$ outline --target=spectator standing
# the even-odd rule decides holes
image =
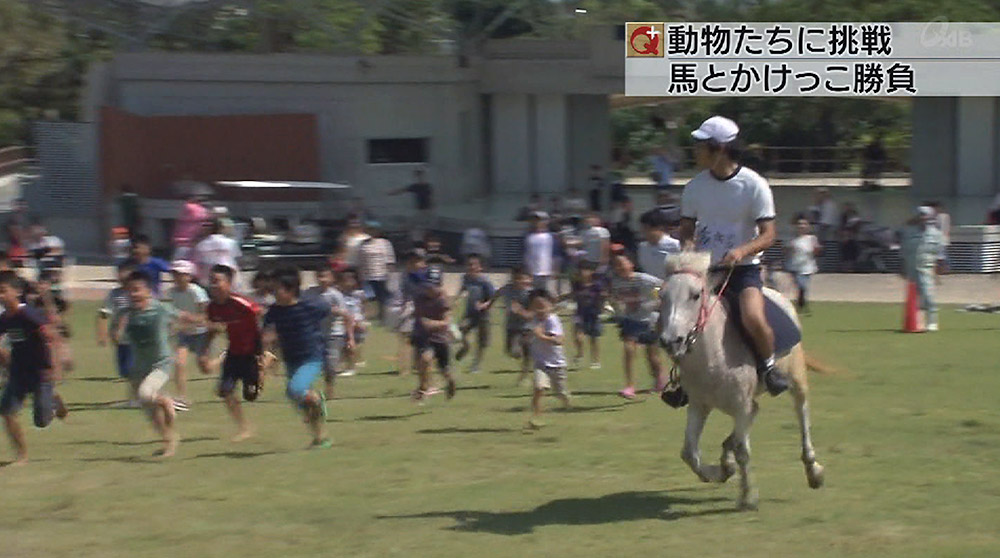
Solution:
[[[348,266],[352,268],[359,268],[361,263],[360,252],[361,245],[371,238],[363,229],[361,222],[357,215],[350,215],[348,218],[347,226],[341,237],[341,243],[345,250],[345,260]]]
[[[652,176],[655,186],[658,192],[665,190],[669,188],[673,177],[675,164],[669,150],[665,147],[655,149],[649,159],[653,169]]]
[[[190,252],[196,243],[198,237],[201,233],[205,223],[210,217],[210,213],[204,203],[204,197],[200,195],[191,195],[185,202],[182,208],[180,216],[175,224],[173,237],[174,255],[175,260],[189,259]]]
[[[389,192],[388,195],[394,196],[410,192],[414,197],[416,211],[411,222],[411,239],[415,241],[421,239],[433,220],[434,214],[433,187],[426,179],[424,168],[419,168],[414,171],[414,182],[407,186]]]
[[[935,212],[935,224],[942,234],[942,243],[941,250],[937,259],[937,272],[938,276],[947,273],[950,263],[948,257],[947,251],[950,244],[951,220],[951,216],[946,210],[942,203],[937,200],[928,204]]]
[[[587,212],[587,202],[576,187],[572,185],[567,195],[565,207],[566,207],[566,213],[569,218],[583,218]]]
[[[841,221],[839,233],[842,267],[845,272],[854,272],[860,253],[860,248],[858,237],[860,231],[861,221],[860,217],[853,203],[849,202],[844,204],[841,216]]]
[[[590,211],[600,213],[603,209],[603,193],[605,186],[605,178],[601,166],[597,164],[590,165],[589,188],[589,207]]]
[[[935,217],[933,207],[922,206],[917,209],[917,215],[909,221],[902,234],[901,255],[903,262],[903,277],[916,284],[920,307],[925,313],[926,331],[938,331],[937,310],[934,291],[935,287],[934,273],[938,255],[943,243],[942,232],[934,225]]]
[[[794,223],[795,227],[795,237],[785,246],[786,258],[786,269],[794,276],[798,291],[797,305],[800,311],[808,312],[808,294],[811,278],[818,270],[816,258],[822,251],[822,247],[815,235],[811,234],[809,221],[803,217],[798,217]]]
[[[233,239],[223,234],[224,225],[221,220],[214,220],[209,227],[210,234],[195,245],[193,252],[193,258],[197,268],[197,277],[201,285],[208,285],[210,281],[210,273],[213,266],[222,265],[231,268],[234,272],[234,284],[239,285],[239,268],[238,261],[242,254],[239,244]]]
[[[548,229],[548,216],[543,212],[536,212],[532,218],[532,232],[525,238],[525,268],[533,279],[534,289],[546,289],[553,274],[556,243],[555,237]]]
[[[396,262],[395,253],[391,243],[383,237],[381,224],[375,221],[367,222],[369,238],[361,244],[359,250],[360,268],[366,291],[370,292],[376,302],[378,311],[377,316],[381,323],[385,318],[385,311],[391,295],[388,283],[389,277]]]
[[[836,204],[827,188],[817,188],[815,196],[815,204],[810,209],[811,218],[810,221],[818,226],[817,230],[819,239],[822,242],[831,240],[838,229],[839,223],[839,217]]]
[[[460,254],[462,258],[466,259],[471,256],[475,255],[479,257],[483,267],[488,269],[488,262],[491,255],[491,249],[488,235],[482,228],[474,227],[464,231],[460,248]]]

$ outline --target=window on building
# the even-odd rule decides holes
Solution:
[[[395,139],[378,139],[368,140],[368,164],[401,163],[428,163],[428,148],[429,140],[425,138],[397,138]]]

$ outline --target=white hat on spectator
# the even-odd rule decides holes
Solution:
[[[735,122],[723,116],[712,116],[703,122],[698,129],[690,134],[697,140],[711,140],[717,143],[722,144],[728,143],[736,139],[739,131],[739,128]]]
[[[196,271],[196,266],[191,261],[185,260],[175,260],[172,264],[171,271],[178,273],[190,275],[194,275]]]

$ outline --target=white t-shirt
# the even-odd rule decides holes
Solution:
[[[567,364],[563,347],[540,339],[532,334],[530,348],[531,354],[535,367],[541,369],[553,369],[564,368]],[[562,325],[558,316],[554,314],[549,314],[544,321],[534,320],[529,324],[532,331],[541,325],[545,334],[552,336],[564,336]]]
[[[357,268],[360,263],[360,245],[371,237],[365,233],[344,238],[345,260],[349,266]]]
[[[818,270],[815,258],[815,250],[820,246],[817,237],[813,235],[801,235],[796,237],[790,242],[788,258],[786,265],[790,272],[806,275],[816,274]]]
[[[551,276],[553,271],[553,258],[555,245],[554,235],[549,232],[536,232],[528,235],[526,239],[525,263],[528,273],[534,276]]]
[[[582,244],[583,259],[588,262],[598,264],[602,264],[602,249],[604,242],[610,240],[610,232],[604,227],[596,226],[598,227],[589,227],[583,230],[580,235]]]
[[[222,234],[212,234],[201,241],[194,247],[194,258],[198,268],[198,275],[201,282],[207,285],[209,278],[209,272],[214,265],[224,265],[238,271],[239,267],[237,262],[242,253],[236,241]]]
[[[729,250],[749,242],[758,236],[757,220],[774,219],[776,214],[772,193],[766,180],[754,171],[745,167],[740,167],[733,176],[725,180],[718,180],[706,169],[688,181],[682,196],[682,217],[696,220],[695,240],[698,251],[711,251],[713,264],[718,263]],[[748,255],[737,265],[755,265],[760,263],[761,253]]]
[[[645,240],[638,246],[638,262],[642,271],[663,280],[666,278],[666,267],[667,257],[671,254],[677,253],[681,251],[681,247],[680,242],[669,235],[664,234],[657,244],[651,244]]]
[[[169,302],[179,311],[197,315],[205,312],[204,306],[208,303],[209,299],[204,289],[194,283],[190,283],[184,291],[180,290],[176,287],[173,287],[169,290],[168,297]],[[194,326],[187,325],[182,326],[181,333],[189,335],[195,335],[205,333],[208,329],[204,326]]]

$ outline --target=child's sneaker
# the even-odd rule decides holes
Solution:
[[[592,370],[597,370],[601,369],[601,365],[599,361],[595,361],[591,363],[590,368]]]
[[[349,377],[357,375],[355,369],[347,369],[349,370],[342,371],[339,375],[345,377]]]

